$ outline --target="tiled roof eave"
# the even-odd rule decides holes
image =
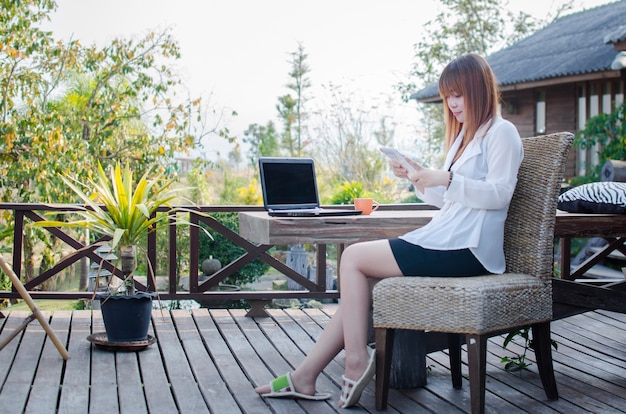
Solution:
[[[580,81],[618,77],[618,71],[611,69],[626,66],[625,57],[616,54],[626,48],[626,0],[620,0],[564,16],[516,43],[486,57],[503,90],[522,89],[570,83]],[[411,95],[411,99],[421,102],[439,101],[438,93],[436,84],[431,84]]]
[[[550,86],[580,82],[591,80],[610,79],[617,79],[621,77],[620,71],[612,70],[598,70],[585,73],[560,74],[555,76],[539,79],[525,80],[516,82],[504,83],[499,85],[501,91],[520,90],[546,86]]]
[[[541,79],[535,79],[523,80],[516,82],[505,83],[499,84],[500,91],[503,92],[535,88],[587,81],[590,80],[613,79],[619,79],[621,75],[620,71],[614,70],[599,70],[585,73],[568,74],[549,77]],[[442,101],[438,94],[426,96],[418,97],[414,93],[411,98],[423,103],[436,103]]]

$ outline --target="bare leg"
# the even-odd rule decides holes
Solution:
[[[351,310],[343,313],[344,343],[346,352],[345,377],[354,380],[360,378],[367,366],[368,361],[367,344],[368,321],[371,302],[371,288],[380,279],[393,276],[401,276],[401,272],[397,265],[387,240],[379,240],[370,242],[360,243],[349,246],[342,255],[340,274],[342,308]]]
[[[349,246],[342,255],[340,274],[341,294],[341,304],[307,356],[291,375],[292,382],[298,392],[311,395],[315,393],[315,383],[320,373],[345,346],[346,352],[346,377],[357,380],[366,369],[368,358],[366,347],[371,292],[371,288],[379,278],[401,275],[387,240],[370,241]],[[271,390],[269,384],[254,389],[258,393],[266,393]]]
[[[304,389],[299,392],[315,393],[315,384],[318,376],[323,370],[344,347],[343,330],[342,305],[340,305],[320,336],[304,360],[292,374],[292,379],[296,388],[300,381]]]

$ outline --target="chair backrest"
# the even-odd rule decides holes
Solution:
[[[529,274],[547,280],[552,278],[554,229],[560,184],[563,177],[568,154],[573,142],[573,134],[566,132],[522,139],[524,150],[524,158],[519,170],[517,185],[510,206],[505,226],[504,247],[508,272]]]

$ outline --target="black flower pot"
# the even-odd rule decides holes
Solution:
[[[153,292],[140,292],[133,295],[113,295],[105,294],[97,295],[97,299],[100,299],[102,315],[108,340],[111,342],[126,342],[143,341],[147,339],[152,310],[152,300],[157,294]]]

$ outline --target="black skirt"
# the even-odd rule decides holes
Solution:
[[[473,254],[469,249],[449,250],[438,250],[426,249],[420,246],[412,244],[402,239],[394,238],[396,239],[389,239],[390,246],[396,261],[404,276],[460,277],[483,275],[489,273]]]

